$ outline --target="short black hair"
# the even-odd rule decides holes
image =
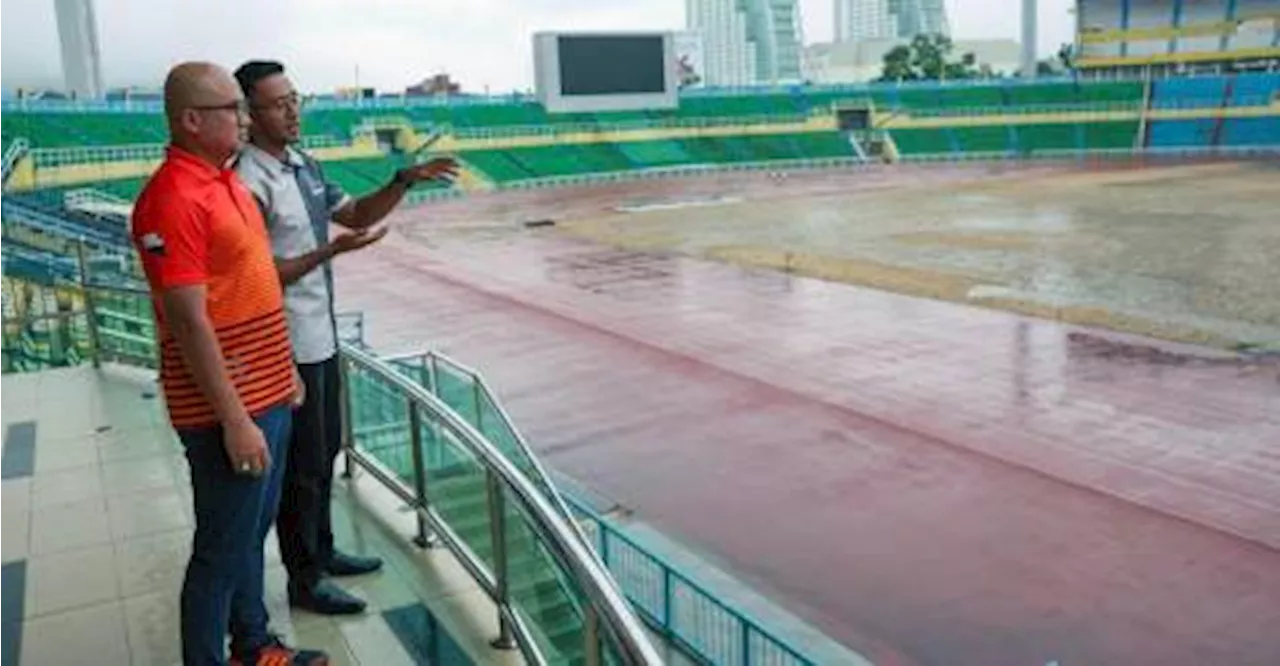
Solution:
[[[258,60],[251,60],[243,64],[235,70],[234,75],[246,99],[252,98],[257,83],[267,77],[284,73],[285,69],[282,63],[276,61]]]

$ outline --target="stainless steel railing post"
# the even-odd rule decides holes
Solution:
[[[422,358],[426,363],[428,389],[432,396],[439,397],[439,388],[437,374],[436,357],[429,352]],[[435,466],[442,464],[441,430],[438,420],[432,420],[433,447],[428,461]]]
[[[496,591],[495,600],[499,607],[510,609],[508,560],[506,530],[506,518],[504,497],[500,481],[494,471],[490,470],[486,474],[486,480],[490,518],[492,547],[494,556],[494,571],[496,582]],[[516,647],[512,630],[505,614],[499,611],[499,635],[491,644],[498,649],[509,650]]]
[[[420,508],[424,510],[428,508],[427,481],[423,451],[421,413],[418,404],[410,398],[408,402],[411,452],[414,474],[414,489],[417,502]],[[436,540],[428,528],[422,511],[415,511],[418,532],[412,541],[421,548],[430,548],[436,545]]]
[[[585,615],[584,620],[584,653],[586,666],[600,666],[602,662],[600,635],[600,621],[599,616],[594,607],[588,604],[584,604]]]
[[[91,357],[94,369],[101,368],[101,359],[102,353],[98,327],[95,296],[90,286],[89,268],[84,240],[82,237],[77,243],[77,256],[79,267],[79,281],[85,304]]]
[[[483,388],[480,379],[477,374],[471,373],[473,401],[476,417],[475,426],[476,430],[483,434],[484,432],[482,418],[482,392]]]

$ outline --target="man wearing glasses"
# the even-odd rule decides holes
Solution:
[[[329,662],[324,653],[292,650],[268,633],[268,616],[264,601],[264,541],[278,507],[292,409],[304,400],[292,361],[281,288],[259,210],[228,162],[237,153],[247,121],[241,90],[226,71],[209,63],[186,63],[173,68],[164,82],[165,108],[171,139],[164,163],[151,178],[135,203],[131,233],[152,293],[160,350],[160,375],[170,419],[183,444],[190,471],[196,531],[180,597],[183,664],[189,666],[226,664],[225,636],[230,627],[232,663],[281,666],[323,666]]]
[[[392,181],[368,196],[355,200],[326,178],[318,162],[293,146],[301,137],[300,97],[279,62],[249,61],[234,72],[251,110],[250,144],[243,151],[237,169],[256,198],[266,221],[280,280],[285,286],[285,307],[295,359],[309,399],[296,413],[277,527],[282,558],[289,575],[288,592],[291,605],[324,614],[351,614],[363,612],[366,603],[331,582],[328,577],[366,574],[381,568],[380,559],[347,554],[335,549],[330,516],[330,502],[335,460],[341,444],[340,379],[331,262],[335,256],[368,246],[385,236],[387,228],[371,229],[395,208],[412,185],[425,180],[451,179],[457,171],[453,160],[440,159],[398,171]],[[346,229],[330,240],[330,222]]]

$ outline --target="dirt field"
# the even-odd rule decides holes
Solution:
[[[903,178],[898,182],[841,192],[827,180],[802,173],[763,179],[750,192],[678,191],[639,197],[625,210],[573,217],[557,225],[568,233],[628,249],[665,250],[916,295],[997,308],[1075,323],[1223,347],[1280,342],[1280,218],[1280,164],[1242,163],[1127,169],[969,173],[954,180]]]

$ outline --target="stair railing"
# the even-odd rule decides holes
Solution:
[[[573,635],[588,666],[606,663],[662,664],[639,619],[606,570],[558,506],[482,434],[434,394],[392,366],[357,345],[342,344],[341,363],[344,391],[344,450],[349,459],[408,504],[417,513],[421,528],[428,528],[443,541],[499,608],[500,634],[493,644],[498,647],[518,646],[532,664],[549,664],[562,659],[530,623],[531,609],[521,607],[512,594],[508,557],[514,527],[523,526],[534,541],[533,546],[555,570],[553,578],[564,579],[578,595],[574,602],[583,619],[580,635]],[[430,486],[456,467],[482,472],[487,491],[490,557],[477,555],[484,543],[465,540],[442,514]],[[392,412],[405,408],[407,418],[411,472],[392,470],[370,450],[379,434],[368,428],[363,436],[354,425],[371,409],[386,417],[388,404]],[[390,398],[380,406],[357,403],[353,396],[358,390],[366,395],[376,392]],[[390,427],[400,432],[402,422],[395,421]]]
[[[30,151],[30,147],[29,142],[24,138],[20,137],[15,140],[4,150],[3,157],[3,171],[2,178],[3,182],[7,182],[14,168],[19,160]]]

